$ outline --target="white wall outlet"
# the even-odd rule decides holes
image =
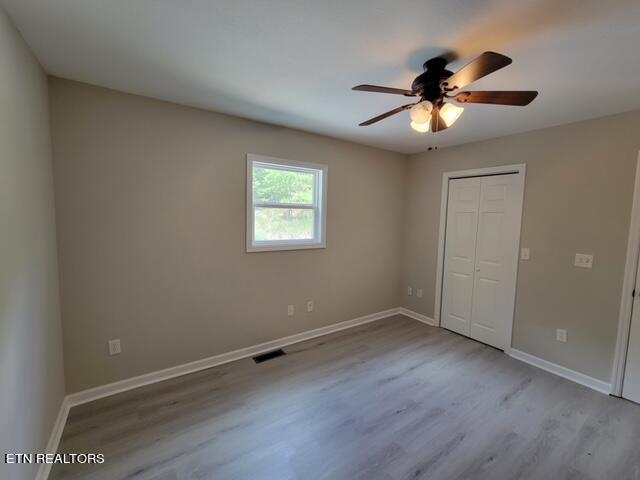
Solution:
[[[109,355],[116,355],[121,353],[121,346],[120,339],[114,339],[108,341],[108,345]]]
[[[308,300],[310,301],[307,301],[307,312],[312,312],[314,308],[314,305],[312,300]]]
[[[523,260],[529,260],[530,258],[530,249],[526,247],[522,247],[524,248],[521,248],[521,252],[520,259]]]
[[[287,315],[289,316],[293,316],[294,314],[294,305],[288,305],[287,310]]]
[[[567,331],[564,329],[557,329],[556,332],[556,340],[560,342],[566,343],[567,341]]]
[[[413,294],[413,290],[411,286],[408,286],[407,289],[407,294],[408,296],[412,296]]]
[[[575,256],[574,264],[576,267],[587,268],[592,268],[593,266],[593,255],[576,253]]]
[[[421,289],[417,289],[416,293],[418,298],[422,298],[423,296],[423,290]]]

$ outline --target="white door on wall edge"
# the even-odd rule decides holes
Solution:
[[[624,375],[622,396],[625,398],[640,404],[640,300],[638,288],[640,277],[640,270],[638,270],[636,281],[636,290],[632,308],[632,315],[629,340]]]
[[[450,180],[446,228],[441,319],[444,327],[503,350],[509,346],[514,307],[522,204],[522,191],[519,175],[508,174]]]

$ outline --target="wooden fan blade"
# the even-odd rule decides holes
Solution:
[[[407,104],[396,108],[366,121],[359,124],[359,126],[368,126],[386,118],[400,112],[408,109],[412,107],[416,103],[410,103],[412,104]]]
[[[448,91],[462,88],[471,83],[512,63],[510,58],[494,52],[485,52],[459,70],[450,77],[443,81],[442,86]]]
[[[439,108],[433,108],[431,116],[431,121],[430,123],[432,132],[438,132],[448,128],[448,127],[442,118],[439,113]]]
[[[525,106],[532,102],[537,97],[538,93],[537,91],[474,91],[470,92],[461,92],[454,96],[455,100],[461,103],[476,103],[520,106]]]
[[[352,90],[358,91],[362,91],[380,93],[395,94],[407,96],[416,96],[411,90],[401,89],[389,87],[380,86],[364,84],[353,87]]]

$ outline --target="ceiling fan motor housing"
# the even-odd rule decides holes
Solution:
[[[449,78],[453,73],[445,68],[448,62],[445,58],[437,57],[426,61],[423,66],[426,71],[415,78],[412,84],[412,91],[419,95],[422,99],[434,103],[442,97],[442,90],[440,85],[443,80]]]

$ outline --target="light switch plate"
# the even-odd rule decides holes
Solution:
[[[522,248],[521,249],[521,257],[520,255],[521,260],[529,260],[530,258],[530,249],[525,247],[524,247]]]
[[[417,289],[416,293],[417,297],[418,298],[422,298],[423,296],[423,290],[421,289]]]
[[[408,296],[412,296],[413,292],[412,287],[410,286],[408,287],[407,288],[407,294]]]
[[[584,268],[592,268],[593,266],[593,255],[576,253],[575,255],[574,266]]]
[[[294,314],[294,306],[292,305],[288,305],[287,310],[288,317],[289,316],[293,316]]]

